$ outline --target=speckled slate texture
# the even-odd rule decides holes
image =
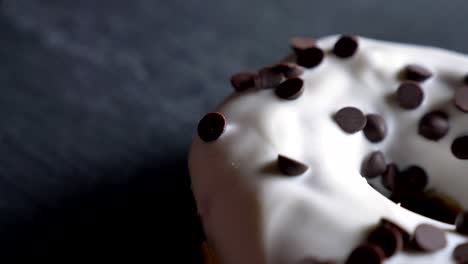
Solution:
[[[298,34],[316,36],[340,33],[353,33],[381,39],[419,43],[468,52],[466,21],[467,2],[462,0],[446,1],[378,1],[372,0],[338,1],[325,0],[263,1],[237,0],[2,0],[0,14],[0,213],[0,259],[13,263],[26,259],[70,262],[91,259],[104,260],[109,263],[119,259],[132,259],[131,263],[198,263],[193,223],[194,207],[191,197],[186,161],[187,152],[197,121],[231,91],[227,81],[231,73],[245,69],[251,70],[276,61],[288,52],[287,39]]]

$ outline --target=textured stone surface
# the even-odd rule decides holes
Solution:
[[[289,51],[288,39],[296,35],[321,36],[338,33],[351,33],[381,39],[427,44],[467,52],[466,35],[462,27],[468,2],[459,0],[448,3],[422,1],[376,1],[370,0],[348,1],[285,1],[151,0],[2,0],[0,14],[0,165],[0,245],[4,258],[20,257],[72,260],[95,253],[108,260],[126,257],[147,259],[154,263],[170,255],[174,262],[197,263],[191,233],[193,211],[186,162],[187,151],[198,120],[232,90],[228,82],[230,74],[242,70],[252,70],[276,61]]]

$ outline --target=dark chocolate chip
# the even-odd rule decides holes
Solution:
[[[374,245],[368,244],[364,244],[354,249],[348,258],[345,263],[348,264],[364,264],[362,263],[371,264],[381,264],[385,258],[385,255],[383,251],[380,247]]]
[[[432,72],[423,66],[415,64],[410,64],[405,67],[405,76],[407,80],[413,80],[411,81],[421,82],[426,80],[431,77],[433,76]]]
[[[297,60],[297,64],[304,67],[308,68],[312,68],[318,66],[322,61],[324,57],[324,53],[323,50],[316,46],[315,42],[313,39],[306,37],[296,37],[290,40],[290,45],[294,50],[296,54]]]
[[[334,118],[337,123],[340,127],[341,129],[347,133],[352,134],[362,130],[365,126],[367,121],[365,116],[362,112],[362,111],[354,107],[346,107],[341,109],[335,114]]]
[[[304,91],[303,84],[303,80],[299,78],[290,78],[283,82],[275,89],[275,93],[278,97],[283,99],[292,100],[296,99],[302,95]]]
[[[468,86],[463,86],[465,87],[458,88],[456,92],[455,91],[454,102],[456,107],[463,112],[468,113]]]
[[[374,114],[370,114],[366,116],[367,120],[366,125],[363,130],[365,137],[371,142],[376,143],[381,141],[386,137],[387,133],[387,126],[385,121],[381,115]]]
[[[428,113],[423,116],[419,123],[418,131],[420,135],[430,140],[436,141],[444,137],[448,133],[449,129],[449,124],[448,115],[441,111],[434,111]]]
[[[390,164],[388,164],[385,171],[382,175],[382,183],[384,187],[391,191],[394,190],[395,184],[395,182],[398,176],[399,172],[399,170],[396,164],[392,163]]]
[[[422,89],[420,85],[418,83],[411,81],[404,81],[399,87],[397,91],[397,99],[400,106],[405,109],[410,110],[414,109],[420,106],[424,98],[424,94]]]
[[[312,48],[316,46],[315,40],[311,38],[307,37],[299,36],[291,39],[289,43],[290,45],[296,53],[299,52],[303,51],[307,49]]]
[[[426,172],[421,167],[415,166],[411,166],[403,171],[399,173],[396,179],[396,184],[395,188],[401,190],[416,192],[420,192],[424,190],[428,182],[428,178]]]
[[[456,158],[464,160],[468,159],[468,136],[462,136],[455,139],[452,144],[451,147],[452,152]]]
[[[454,250],[452,256],[455,261],[460,264],[464,264],[468,263],[468,243],[463,243],[458,245],[457,245]]]
[[[397,229],[389,227],[383,226],[378,226],[375,230],[371,232],[368,238],[368,243],[379,246],[383,251],[386,257],[388,258],[392,256],[403,248],[403,241],[402,234]]]
[[[226,126],[226,120],[224,116],[220,113],[216,112],[212,112],[205,115],[200,121],[197,128],[199,137],[205,142],[209,142],[214,141],[219,138],[224,131]]]
[[[334,46],[333,51],[335,55],[341,58],[348,58],[354,55],[356,52],[358,48],[358,40],[356,36],[349,35],[345,35],[340,37],[337,41]]]
[[[336,261],[328,260],[321,260],[317,258],[313,257],[310,257],[303,259],[296,264],[337,264],[337,262]]]
[[[413,237],[413,241],[415,246],[420,250],[427,252],[434,252],[444,248],[447,244],[446,235],[443,230],[439,229],[439,228],[429,224],[421,224],[416,227]]]
[[[317,66],[322,62],[324,58],[324,54],[323,50],[317,47],[313,47],[296,53],[297,57],[297,64],[306,68],[312,68]]]
[[[361,172],[362,176],[369,179],[374,178],[384,173],[386,169],[386,162],[383,153],[379,151],[375,151],[375,152],[370,153],[366,159],[364,161],[362,165]]]
[[[274,88],[276,87],[285,79],[283,74],[276,71],[271,67],[265,67],[259,71],[255,79],[255,84],[257,88],[261,89],[265,89]]]
[[[236,91],[241,92],[247,90],[247,89],[255,87],[255,79],[257,75],[257,74],[249,72],[239,72],[241,73],[234,74],[230,79],[230,81],[232,85]]]
[[[464,211],[458,215],[455,222],[456,230],[457,232],[461,234],[468,235],[468,211]]]
[[[279,156],[278,154],[278,159],[277,164],[279,169],[283,174],[291,176],[299,175],[304,173],[308,168],[308,166],[296,160],[292,159],[280,154]]]
[[[287,78],[291,78],[298,77],[303,74],[304,71],[303,68],[295,64],[291,63],[283,63],[273,66],[272,69],[274,71],[282,74]]]
[[[382,218],[380,222],[380,225],[388,228],[392,228],[397,230],[400,234],[402,237],[402,238],[404,245],[405,245],[409,244],[410,240],[410,235],[408,231],[407,231],[397,224],[390,220],[385,218]]]

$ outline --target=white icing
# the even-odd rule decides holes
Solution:
[[[305,93],[293,102],[276,98],[273,90],[256,90],[233,94],[216,110],[224,114],[227,120],[226,130],[216,142],[205,143],[196,136],[190,151],[189,164],[194,193],[207,234],[225,264],[291,264],[309,256],[344,261],[354,248],[363,242],[366,234],[383,217],[389,218],[411,232],[419,223],[430,223],[446,229],[453,229],[453,226],[426,218],[398,206],[373,189],[359,173],[363,158],[372,151],[381,150],[388,161],[396,162],[401,168],[414,164],[423,167],[429,175],[429,186],[449,195],[468,208],[468,161],[457,160],[451,152],[450,145],[455,138],[468,132],[468,116],[455,109],[452,100],[455,89],[462,85],[460,80],[468,69],[468,56],[434,48],[372,40],[360,37],[358,53],[349,59],[339,59],[329,53],[318,67],[306,71],[301,77],[305,82]],[[366,113],[378,113],[384,117],[389,127],[389,134],[382,143],[371,144],[361,133],[350,135],[343,132],[331,118],[334,113],[344,106],[354,106]],[[401,69],[409,63],[420,64],[430,69],[435,75],[422,84],[425,95],[423,104],[415,110],[404,110],[388,99],[396,90],[400,82],[397,76]],[[384,262],[389,264],[412,263],[455,263],[452,259],[453,248],[468,238],[447,231],[448,247],[434,253],[412,253],[402,251]],[[429,141],[417,134],[417,123],[426,112],[440,107],[449,113],[451,127],[449,133],[438,142]],[[283,176],[275,167],[276,158],[280,153],[308,164],[310,168],[302,175],[294,177]],[[337,36],[320,39],[318,45],[326,51],[331,51]]]

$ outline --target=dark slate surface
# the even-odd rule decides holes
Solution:
[[[135,263],[197,263],[192,222],[194,207],[191,199],[186,161],[188,147],[198,119],[232,90],[226,82],[230,74],[242,69],[254,69],[277,60],[288,52],[287,39],[298,34],[317,36],[339,33],[352,33],[383,39],[427,44],[467,52],[466,1],[386,1],[362,0],[350,1],[298,0],[292,1],[206,0],[2,0],[0,17],[0,121],[0,260],[11,259],[10,263],[27,258],[69,261],[96,258],[110,260],[132,258]],[[170,255],[172,261],[161,261]]]

